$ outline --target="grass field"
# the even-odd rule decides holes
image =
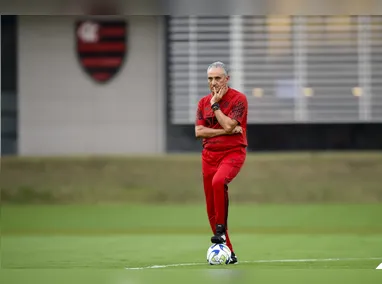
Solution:
[[[23,204],[28,203],[66,204],[70,203],[129,202],[151,203],[166,202],[176,203],[193,202],[204,202],[204,195],[201,190],[202,182],[200,154],[180,155],[173,155],[138,157],[69,157],[48,158],[5,157],[1,161],[1,194],[2,202]],[[277,203],[331,203],[335,202],[358,203],[382,202],[382,152],[358,153],[305,153],[265,154],[249,153],[244,166],[238,177],[230,185],[230,195],[232,200],[236,202]]]
[[[205,257],[211,235],[203,205],[125,205],[7,205],[1,207],[1,223],[2,231],[1,246],[2,278],[7,283],[160,283],[204,283],[208,282],[229,283],[314,283],[361,283],[382,283],[382,274],[375,269],[382,260],[382,204],[282,205],[231,205],[229,223],[232,241],[241,264],[226,266],[208,266]],[[125,268],[142,268],[139,270],[129,270]],[[151,266],[160,266],[155,269]]]
[[[240,263],[233,266],[209,266],[205,258],[210,242],[211,233],[205,212],[200,169],[200,155],[169,155],[153,157],[78,157],[25,158],[15,157],[1,158],[1,268],[0,283],[13,284],[65,284],[80,284],[203,283],[329,283],[382,283],[382,270],[375,269],[382,260],[382,156],[380,152],[360,153],[331,153],[249,154],[240,176],[230,184],[231,203],[229,221],[230,235]]]

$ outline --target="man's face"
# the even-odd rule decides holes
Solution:
[[[227,86],[229,80],[229,76],[225,75],[224,71],[223,69],[219,67],[218,68],[212,67],[214,68],[209,69],[208,74],[208,82],[210,90],[213,92],[215,87],[217,92],[222,88],[226,86]]]

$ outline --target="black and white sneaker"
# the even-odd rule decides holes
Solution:
[[[237,264],[238,262],[238,261],[237,257],[233,251],[231,254],[231,256],[230,260],[228,264]]]
[[[217,224],[219,225],[216,225],[216,233],[215,235],[211,237],[211,242],[217,244],[225,244],[226,242],[225,230],[225,226],[221,224]]]

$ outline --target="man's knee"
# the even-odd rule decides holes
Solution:
[[[212,181],[212,186],[214,190],[223,189],[224,189],[226,184],[227,184],[227,181],[225,177],[219,176],[215,176]]]

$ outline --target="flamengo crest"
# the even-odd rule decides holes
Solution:
[[[125,20],[95,19],[78,20],[75,25],[76,46],[79,62],[88,75],[97,82],[102,83],[110,81],[118,72],[123,64],[127,51],[127,22]]]

